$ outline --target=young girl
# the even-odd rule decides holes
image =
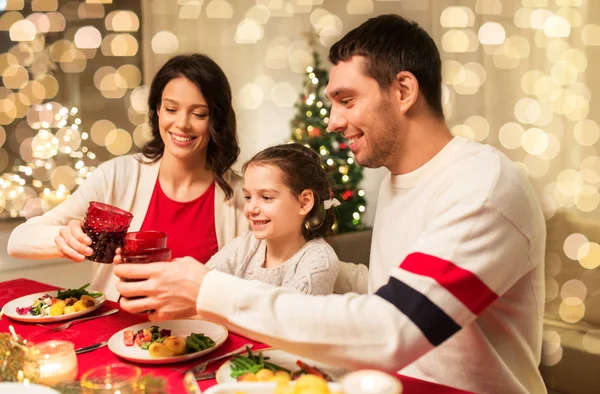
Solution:
[[[340,205],[336,199],[330,199],[330,185],[317,153],[300,144],[284,144],[265,149],[257,154],[243,166],[244,186],[242,190],[246,201],[244,212],[253,232],[234,239],[208,261],[207,267],[248,279],[257,280],[293,289],[307,294],[322,295],[332,293],[339,267],[338,259],[334,251],[323,238],[330,233],[335,217],[333,206]]]

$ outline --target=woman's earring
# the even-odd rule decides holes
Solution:
[[[304,225],[306,229],[306,230],[310,230],[310,226],[311,227],[309,222],[307,219],[304,223]]]

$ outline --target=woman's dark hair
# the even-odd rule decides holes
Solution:
[[[329,200],[332,194],[329,180],[325,171],[321,164],[319,155],[311,149],[298,143],[291,143],[270,147],[258,153],[243,165],[244,173],[249,165],[273,165],[280,169],[283,175],[283,181],[290,189],[294,195],[298,196],[305,190],[312,190],[314,197],[314,204],[305,221],[302,232],[305,239],[309,240],[329,235],[335,222],[335,211],[332,207],[326,210],[324,206],[324,201]]]
[[[209,124],[210,140],[208,144],[206,162],[211,169],[215,180],[218,185],[224,192],[227,200],[232,197],[233,191],[231,185],[224,179],[224,175],[236,161],[240,152],[236,130],[236,116],[232,104],[232,94],[228,80],[221,68],[210,58],[202,54],[186,54],[176,56],[167,61],[157,73],[152,82],[148,99],[149,119],[152,134],[152,138],[142,149],[142,154],[153,162],[160,159],[164,152],[164,143],[161,137],[158,122],[158,108],[160,107],[164,88],[173,79],[183,77],[195,84],[202,93],[207,102],[209,110]]]
[[[411,72],[416,78],[419,84],[419,88],[429,106],[438,117],[444,118],[442,103],[442,79],[440,55],[435,43],[428,33],[415,22],[410,21],[398,15],[389,14],[375,17],[368,20],[348,33],[330,48],[329,61],[335,65],[340,62],[347,61],[353,56],[357,55],[366,57],[366,66],[365,73],[376,80],[381,89],[388,89],[398,73],[402,71]]]

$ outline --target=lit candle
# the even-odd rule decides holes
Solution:
[[[77,360],[74,349],[73,342],[53,340],[35,345],[32,350],[34,364],[36,365],[37,371],[34,382],[50,386],[53,386],[61,383],[75,380],[78,370]]]

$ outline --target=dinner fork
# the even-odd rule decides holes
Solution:
[[[254,344],[247,344],[235,350],[225,354],[207,360],[187,370],[195,375],[198,375],[205,371],[208,364],[216,361],[236,355],[244,351],[248,348],[252,348]]]
[[[118,312],[120,310],[118,309],[113,309],[106,312],[97,315],[71,320],[65,323],[58,326],[52,327],[50,329],[56,332],[64,330],[70,327],[70,325],[76,322],[80,322],[94,319],[111,315]],[[38,326],[42,326],[46,327],[45,325],[41,324],[37,324]]]

